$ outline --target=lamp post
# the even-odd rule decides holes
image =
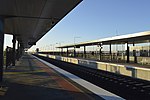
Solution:
[[[58,46],[61,46],[61,42],[59,42],[55,44],[58,44]]]
[[[54,48],[55,44],[50,44],[51,50],[49,51],[52,51],[53,56],[54,54]]]
[[[60,43],[59,41],[58,43],[55,44],[58,45],[59,47]],[[55,48],[57,52],[57,46]],[[59,53],[59,50],[58,51]]]
[[[59,43],[55,43],[58,44],[59,47],[62,45],[60,44],[64,42],[57,42]],[[64,50],[61,51],[61,49],[60,47],[58,51],[60,52],[59,56],[60,54],[61,56],[61,52]]]
[[[79,37],[74,37],[74,57],[76,57],[76,45],[75,47],[76,44],[75,43],[77,38],[81,38]]]
[[[51,53],[53,48],[51,47],[54,45],[50,44],[50,54],[53,54]]]
[[[76,39],[81,37],[74,37],[74,44],[75,46]]]
[[[53,44],[53,54],[54,56],[54,52],[55,44]]]

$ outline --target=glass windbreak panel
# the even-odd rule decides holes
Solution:
[[[80,58],[83,58],[83,47],[80,47],[76,48],[76,56]]]
[[[149,57],[150,55],[150,43],[148,42],[144,43],[139,43],[134,45],[136,46],[130,46],[130,56],[144,57]],[[135,55],[134,53],[135,51]]]
[[[133,45],[135,46],[131,45],[130,48],[130,60],[131,62],[135,62],[143,64],[150,64],[150,44],[149,40],[145,41],[147,40],[143,41],[141,42],[143,43],[137,43]]]
[[[103,45],[102,47],[102,51],[101,54],[102,52],[101,56],[101,60],[106,61],[110,61],[111,60],[110,57],[110,45]]]
[[[70,48],[68,50],[68,56],[70,57],[74,57],[74,47]]]
[[[125,44],[118,44],[117,47],[117,61],[120,62],[124,62],[125,60],[125,53],[126,55],[125,48]]]
[[[97,59],[98,60],[100,56],[100,48],[102,51],[103,48],[98,45],[95,45],[95,59]],[[101,53],[102,53],[102,52],[101,51]]]
[[[117,54],[118,47],[117,44],[113,44],[111,47],[112,49],[112,61],[117,61],[118,52]]]
[[[125,58],[126,55],[125,44],[123,43],[119,44],[114,44],[110,47],[112,48],[111,53],[111,57],[112,61],[117,62],[125,62],[126,59]]]
[[[96,46],[94,45],[90,45],[92,46],[86,46],[86,52],[87,58],[92,59],[96,59]]]

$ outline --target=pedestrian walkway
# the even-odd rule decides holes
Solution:
[[[0,89],[0,100],[61,100],[96,100],[94,99],[102,100],[102,99],[86,89],[82,87],[70,80],[63,76],[57,72],[50,68],[46,65],[39,61],[35,58],[29,55],[25,55],[20,59],[21,60],[17,62],[16,67],[8,68],[4,73],[4,80],[3,85],[4,83],[5,87],[6,88]]]

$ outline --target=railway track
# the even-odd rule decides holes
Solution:
[[[139,79],[133,78],[126,76],[112,73],[100,70],[98,70],[74,64],[61,61],[52,59],[46,57],[35,55],[38,57],[44,60],[49,62],[54,65],[58,66],[58,67],[63,69],[90,82],[100,87],[118,95],[128,100],[150,100],[150,81],[147,81]]]

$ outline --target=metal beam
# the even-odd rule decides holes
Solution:
[[[0,15],[0,16],[6,18],[4,19],[8,18],[6,19],[11,18],[24,18],[37,19],[44,19],[53,20],[57,20],[57,21],[61,19],[57,18],[52,17],[54,18],[50,17],[52,18],[46,17],[41,17],[29,16],[21,16],[9,15]]]
[[[4,22],[3,18],[0,17],[0,82],[2,82],[3,76],[3,53],[4,39]]]

